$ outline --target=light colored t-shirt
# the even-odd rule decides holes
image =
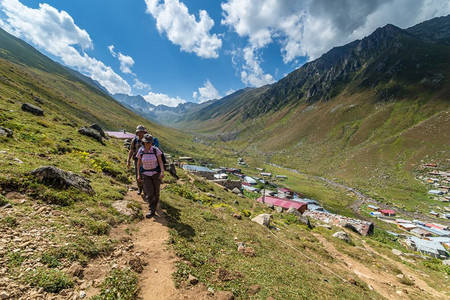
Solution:
[[[143,166],[144,170],[149,170],[154,169],[159,165],[158,161],[157,156],[161,156],[162,153],[160,149],[154,146],[153,146],[148,150],[146,150],[145,147],[142,147],[138,150],[137,157],[140,158]],[[151,176],[157,173],[156,171],[144,171],[143,174],[149,176]]]

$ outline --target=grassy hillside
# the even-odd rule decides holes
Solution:
[[[230,148],[256,165],[261,165],[263,161],[275,163],[311,174],[334,178],[374,195],[381,200],[394,203],[409,210],[426,212],[441,203],[428,199],[425,186],[415,180],[416,168],[425,162],[435,162],[448,170],[450,153],[450,138],[448,128],[450,124],[450,47],[444,44],[426,42],[394,26],[386,26],[364,39],[332,50],[317,60],[307,64],[271,86],[249,91],[233,101],[222,101],[219,109],[205,107],[201,115],[184,122],[183,127],[196,132],[200,137],[218,147]]]

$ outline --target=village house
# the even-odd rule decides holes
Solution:
[[[258,202],[269,204],[273,204],[274,206],[281,207],[286,210],[290,208],[290,207],[294,207],[296,209],[302,214],[307,210],[308,206],[307,204],[302,202],[292,201],[285,199],[277,197],[269,196],[264,196],[257,199]]]
[[[430,232],[417,227],[409,231],[411,232],[411,233],[421,237],[430,237],[433,235]]]
[[[379,217],[383,215],[378,211],[373,211],[369,213],[371,214],[371,215],[375,217]]]
[[[243,181],[251,185],[256,185],[257,183],[257,181],[253,178],[249,176],[244,176]]]
[[[429,232],[433,235],[439,236],[442,237],[449,237],[450,235],[450,231],[437,229],[438,228],[433,228],[421,225],[417,225],[417,227]]]
[[[380,213],[385,216],[395,216],[396,214],[396,212],[392,210],[382,209],[384,210],[379,210]]]
[[[182,168],[187,171],[199,176],[203,177],[209,180],[213,180],[215,179],[214,174],[214,172],[210,169],[206,167],[202,166],[190,165],[183,165]]]
[[[368,209],[372,210],[373,211],[377,211],[381,208],[380,207],[372,205],[368,205]]]
[[[272,173],[264,172],[262,172],[261,171],[260,176],[265,177],[271,178],[272,177]]]
[[[275,178],[278,179],[282,180],[287,179],[287,176],[285,175],[276,175]]]
[[[433,163],[428,163],[423,166],[427,167],[436,168],[439,166],[437,164]]]
[[[282,198],[293,199],[294,195],[294,192],[286,188],[277,188],[278,196],[278,197]]]
[[[423,239],[413,236],[408,236],[406,242],[407,246],[414,251],[417,251],[422,254],[431,256],[437,258],[444,259],[448,257],[449,255],[448,253],[442,244],[436,241],[431,241]]]

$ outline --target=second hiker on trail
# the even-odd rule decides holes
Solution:
[[[144,136],[147,132],[146,128],[142,125],[138,125],[136,129],[136,135],[134,139],[133,139],[131,143],[127,161],[127,166],[129,169],[131,160],[132,158],[134,161],[135,173],[136,181],[138,178],[138,168],[137,164],[138,160],[136,155],[137,155],[138,150],[143,146],[142,140]],[[138,195],[141,195],[142,191],[142,180],[141,182],[137,181],[138,189]]]
[[[137,166],[139,170],[138,175],[138,182],[142,181],[143,184],[144,200],[149,203],[149,212],[146,216],[146,218],[150,218],[155,215],[156,210],[160,195],[160,186],[161,180],[164,176],[164,165],[162,161],[162,154],[161,150],[153,145],[153,136],[149,134],[144,134],[143,140],[144,146],[139,149],[137,154],[138,162]]]

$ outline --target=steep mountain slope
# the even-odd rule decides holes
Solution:
[[[391,25],[380,28],[366,38],[331,50],[318,59],[306,64],[275,84],[250,91],[231,101],[224,101],[219,108],[206,106],[201,112],[211,119],[205,120],[198,115],[181,123],[183,128],[196,131],[213,140],[220,136],[234,139],[228,145],[244,156],[254,157],[255,161],[266,160],[313,173],[337,178],[372,192],[376,192],[388,201],[397,200],[412,209],[417,205],[421,206],[427,198],[425,188],[415,182],[413,170],[425,159],[448,165],[450,142],[448,127],[450,123],[450,47],[441,41],[448,37],[447,24],[450,16],[422,23],[406,31]],[[429,31],[438,33],[439,39],[430,43]],[[223,138],[216,145],[223,145]]]

